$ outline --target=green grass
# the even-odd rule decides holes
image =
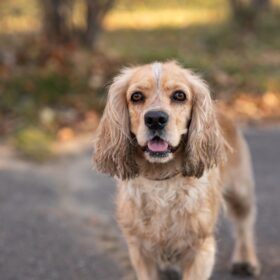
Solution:
[[[63,105],[70,106],[75,103],[76,94],[86,85],[78,84],[73,81],[68,76],[50,72],[45,74],[36,73],[30,74],[29,73],[14,77],[2,83],[3,91],[0,95],[2,100],[0,104],[0,111],[8,113],[13,113],[19,116],[26,118],[26,121],[31,122],[36,122],[37,116],[37,111],[41,108],[48,106],[54,107]]]
[[[160,28],[152,30],[139,30],[123,29],[114,31],[106,32],[102,35],[100,44],[110,52],[114,51],[120,56],[129,64],[146,63],[156,60],[161,60],[176,59],[185,66],[193,69],[203,74],[210,83],[213,90],[221,97],[224,91],[230,90],[234,93],[242,92],[255,93],[263,93],[269,90],[280,91],[280,57],[279,53],[280,45],[280,17],[278,13],[274,16],[270,15],[263,18],[261,22],[252,30],[247,30],[233,25],[230,21],[204,25],[193,25],[183,28]],[[220,75],[221,73],[228,78],[229,82],[224,82]]]
[[[46,133],[40,129],[33,127],[29,127],[24,129],[23,129],[15,134],[11,140],[13,144],[22,155],[27,158],[40,162],[50,158],[52,155],[51,144],[52,146],[52,139],[49,134]]]

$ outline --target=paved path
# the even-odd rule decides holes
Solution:
[[[97,174],[91,170],[90,162],[91,150],[85,146],[85,150],[44,165],[31,164],[17,159],[5,149],[0,149],[0,280],[105,280],[134,279],[129,263],[125,246],[114,220],[114,184],[113,180],[105,176]],[[263,266],[263,273],[259,280],[280,280],[280,274],[280,128],[249,129],[246,133],[252,152],[257,186],[259,214],[257,228],[259,253]],[[220,222],[217,236],[219,249],[216,268],[212,280],[230,280],[237,279],[228,274],[227,267],[232,245],[229,228],[225,222]]]

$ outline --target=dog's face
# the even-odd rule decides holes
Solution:
[[[192,93],[184,70],[174,65],[166,65],[159,63],[154,64],[142,67],[135,72],[131,78],[126,93],[126,99],[128,106],[130,121],[130,130],[135,135],[138,144],[142,149],[147,160],[151,162],[166,162],[172,159],[174,153],[177,149],[182,139],[187,132],[187,125],[190,119],[192,104]]]
[[[96,135],[94,160],[98,170],[118,177],[122,179],[130,179],[142,174],[137,161],[140,150],[146,161],[146,166],[156,164],[163,170],[166,162],[172,163],[173,159],[181,161],[182,168],[181,173],[185,176],[201,177],[205,169],[213,167],[223,156],[223,140],[216,117],[214,108],[207,85],[196,75],[173,62],[157,63],[131,68],[124,69],[120,75],[115,78],[109,90],[107,103]]]

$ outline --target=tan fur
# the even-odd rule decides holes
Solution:
[[[211,99],[207,85],[196,75],[173,62],[159,63],[124,70],[114,81],[109,91],[108,101],[96,136],[94,157],[97,170],[116,176],[118,181],[117,212],[119,222],[127,241],[132,262],[139,280],[159,280],[158,269],[174,268],[180,271],[184,280],[207,280],[210,276],[213,268],[216,249],[214,235],[215,227],[220,207],[224,198],[228,206],[227,211],[235,226],[235,234],[236,244],[233,256],[233,263],[246,263],[252,266],[254,275],[259,273],[259,266],[255,251],[253,230],[255,217],[254,185],[248,148],[241,134],[232,123],[221,113],[217,111]],[[166,129],[166,140],[178,149],[167,158],[154,161],[140,148],[147,142],[147,129],[144,122],[144,113],[155,108],[168,112],[169,120]],[[171,101],[170,97],[173,92],[180,89],[186,93],[188,100],[180,105]],[[145,102],[138,104],[131,104],[130,97],[135,90],[145,93]]]
[[[184,164],[184,168],[183,175],[192,176],[200,177],[203,173],[204,169],[208,169],[216,165],[224,160],[224,140],[219,129],[219,125],[216,119],[214,109],[207,85],[199,78],[191,73],[188,73],[189,77],[188,78],[194,98],[193,97],[192,115],[190,124],[188,144],[185,150],[185,157],[186,161]]]
[[[124,179],[133,178],[138,174],[138,170],[133,158],[133,141],[130,136],[129,119],[125,97],[122,93],[127,89],[128,82],[131,77],[132,71],[131,69],[124,69],[121,75],[115,78],[114,82],[110,88],[108,95],[108,101],[99,126],[97,132],[96,142],[94,143],[95,147],[95,159],[96,167],[99,171],[120,177]]]

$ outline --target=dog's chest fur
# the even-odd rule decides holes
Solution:
[[[211,207],[213,197],[217,187],[209,185],[209,175],[207,174],[200,179],[188,178],[179,176],[163,181],[154,181],[141,178],[121,183],[118,198],[118,215],[119,221],[127,238],[132,242],[137,242],[143,251],[155,258],[160,266],[163,266],[176,263],[188,253],[192,253],[193,248],[198,245],[200,241],[211,233],[213,229],[213,223],[216,218]]]

